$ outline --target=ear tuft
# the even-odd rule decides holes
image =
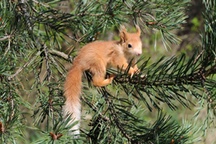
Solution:
[[[123,31],[127,32],[125,31],[127,31],[124,25],[120,25],[120,32]]]
[[[127,40],[127,31],[124,25],[121,25],[120,28],[119,37],[120,35],[121,42],[126,42]]]
[[[141,33],[141,30],[139,26],[137,24],[136,27],[137,33],[140,37]]]

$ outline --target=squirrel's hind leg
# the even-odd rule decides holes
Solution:
[[[96,75],[92,77],[94,78],[92,79],[93,81],[93,85],[100,87],[106,86],[107,85],[111,83],[114,77],[115,76],[110,77],[106,79],[103,78],[105,77],[101,77]]]
[[[91,72],[93,76],[92,78],[92,82],[94,86],[102,87],[107,85],[111,83],[114,77],[115,76],[110,76],[110,77],[105,79],[106,72],[106,68],[104,64],[100,63],[96,64],[98,65],[94,65],[94,67],[91,67],[90,72]]]

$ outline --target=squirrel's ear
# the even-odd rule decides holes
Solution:
[[[141,33],[141,30],[139,26],[137,24],[136,27],[137,33],[140,37]]]
[[[121,41],[122,42],[126,42],[128,38],[127,37],[127,31],[125,27],[126,26],[121,25],[120,28],[120,35],[119,33]]]

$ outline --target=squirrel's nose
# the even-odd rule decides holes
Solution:
[[[141,54],[142,53],[137,53],[137,56],[140,56]]]

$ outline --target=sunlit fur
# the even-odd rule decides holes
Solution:
[[[80,98],[82,83],[82,73],[87,70],[91,71],[92,77],[92,82],[94,86],[102,87],[107,85],[111,83],[114,77],[114,76],[105,79],[105,76],[107,67],[120,68],[125,69],[128,67],[128,63],[133,59],[132,65],[134,66],[129,68],[128,74],[132,76],[138,69],[136,65],[136,57],[142,54],[142,44],[140,39],[141,29],[136,25],[137,32],[133,33],[128,33],[123,25],[120,29],[120,41],[96,41],[89,43],[82,48],[73,62],[73,64],[67,75],[64,87],[64,95],[66,99],[65,104],[63,108],[63,114],[65,118],[69,115],[71,115],[71,121],[68,123],[71,124],[76,121],[79,122],[70,129],[70,133],[77,136],[80,132],[79,131],[81,115],[81,107]]]

